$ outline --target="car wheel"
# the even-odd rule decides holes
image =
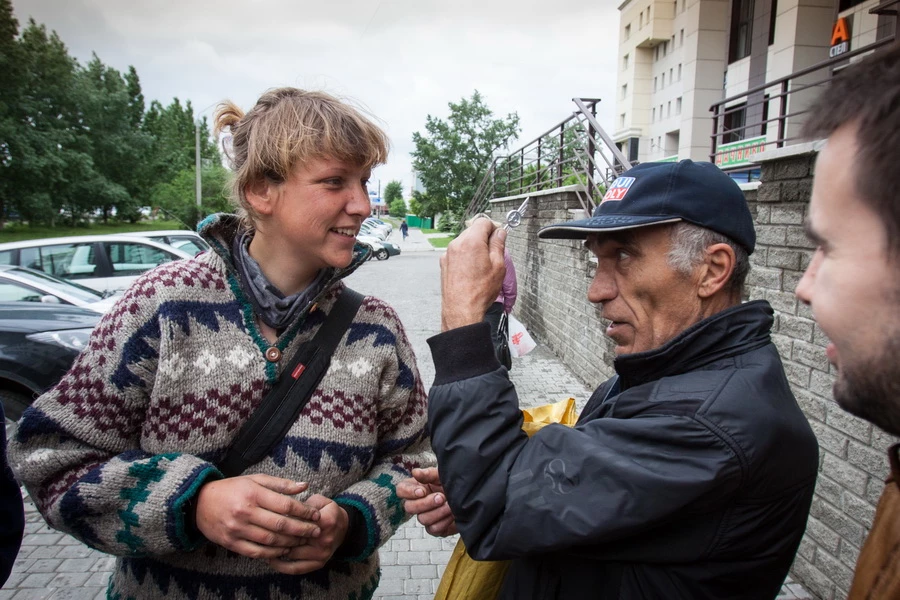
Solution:
[[[389,258],[389,254],[387,250],[383,248],[381,248],[375,252],[375,256],[377,260],[385,260]]]
[[[0,402],[2,402],[3,408],[6,418],[17,421],[21,418],[22,414],[31,403],[33,399],[20,393],[6,390],[0,390]]]

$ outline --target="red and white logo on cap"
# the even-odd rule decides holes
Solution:
[[[601,203],[610,200],[622,200],[636,179],[633,177],[617,177],[611,185],[601,201]]]

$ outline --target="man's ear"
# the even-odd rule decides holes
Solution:
[[[244,190],[244,194],[247,201],[253,210],[259,215],[266,215],[271,214],[278,187],[264,177],[247,185]]]
[[[720,243],[707,247],[705,260],[700,270],[700,276],[698,294],[701,298],[710,298],[726,287],[736,265],[736,259],[734,251],[728,244]]]

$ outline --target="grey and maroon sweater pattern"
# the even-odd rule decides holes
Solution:
[[[261,336],[229,254],[238,223],[231,215],[216,215],[201,225],[201,233],[215,248],[192,259],[168,263],[139,278],[96,327],[85,350],[58,385],[39,398],[24,415],[9,445],[9,461],[50,525],[118,558],[108,597],[116,599],[194,598],[284,598],[360,600],[371,597],[379,579],[378,550],[406,517],[395,486],[413,467],[434,465],[426,431],[426,397],[409,342],[393,308],[368,296],[336,350],[330,367],[295,423],[269,456],[246,471],[310,482],[308,494],[321,493],[363,516],[366,544],[356,555],[332,559],[324,568],[303,576],[280,575],[262,561],[240,556],[208,542],[186,522],[185,507],[205,481],[223,476],[215,466],[242,425],[275,382],[285,361],[270,362],[265,355],[271,345]],[[366,258],[360,248],[351,267],[335,273],[324,290],[274,344],[286,357],[315,334],[344,284],[340,281]]]

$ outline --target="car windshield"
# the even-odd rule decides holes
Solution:
[[[103,299],[103,294],[97,291],[75,283],[58,279],[42,272],[23,269],[12,269],[8,271],[21,279],[47,290],[56,291],[67,294],[85,302],[95,302]]]

